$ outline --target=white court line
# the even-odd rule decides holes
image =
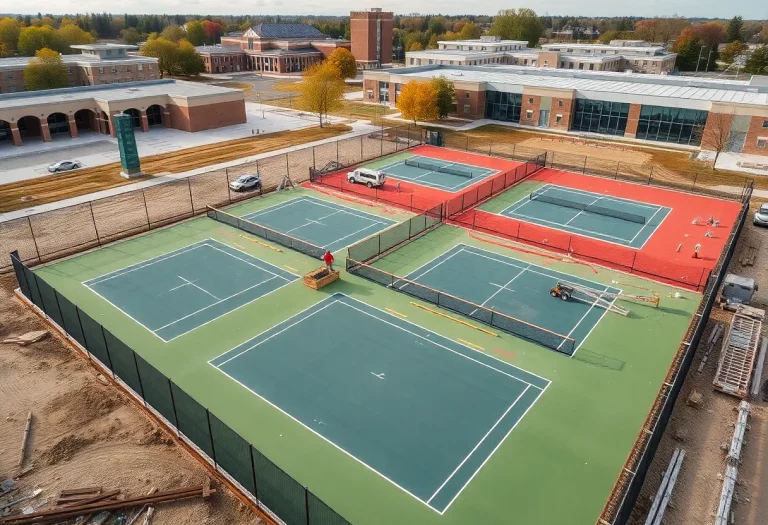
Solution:
[[[641,246],[636,249],[642,250],[647,243],[655,234],[659,230],[661,226],[672,213],[674,209],[666,207],[661,207],[659,208],[667,211],[663,218],[659,223],[659,224],[655,226],[653,232],[645,240]]]
[[[200,309],[175,320],[165,325],[158,328],[153,331],[158,331],[173,325],[187,318],[210,308],[235,297],[243,293],[259,286],[265,283],[273,280],[279,276],[274,275],[271,277],[254,285],[244,289],[236,293],[215,302]]]
[[[97,284],[144,268],[171,258],[188,252],[206,245],[207,241],[212,239],[206,239],[179,249],[174,252],[155,257],[146,262],[127,266],[122,268],[80,283],[89,287],[93,284]]]
[[[443,515],[450,507],[463,491],[480,471],[507,439],[512,432],[537,402],[551,384],[550,381],[539,393],[536,398],[523,413],[509,430],[502,440],[501,440],[476,470],[463,485],[440,514]]]
[[[499,286],[499,289],[479,305],[484,307],[491,299],[504,290],[513,291],[507,288],[509,285],[521,275],[525,273],[530,266],[530,263],[528,266],[520,271],[505,284],[500,286],[493,283],[489,283],[495,286]],[[471,316],[478,310],[476,309],[471,312]]]
[[[206,290],[183,277],[179,275],[177,275],[181,280],[185,281],[185,284],[188,285],[192,286],[207,294],[217,300],[219,300],[219,298],[214,295]],[[174,288],[178,290],[179,287]]]
[[[342,237],[334,240],[328,245],[326,247],[332,246],[337,243],[349,237],[357,234],[365,230],[373,227],[377,225],[381,225],[385,223],[383,223],[376,221],[374,223]]]
[[[600,195],[598,193],[561,186],[550,184],[546,184],[544,187],[546,192],[551,189],[553,190],[576,194],[584,196],[589,196]],[[602,195],[601,197],[611,201],[620,202],[638,207],[643,207],[652,209],[658,207],[658,205],[645,203],[631,199],[628,199],[610,195]]]
[[[456,255],[460,253],[465,250],[462,248],[460,249],[426,270],[422,273],[416,276],[410,276],[415,272],[435,261],[436,258],[434,258],[412,272],[405,279],[416,282],[417,280],[436,268]],[[406,283],[398,289],[402,289],[410,283]]]
[[[309,221],[297,227],[284,231],[286,232],[284,233],[290,233],[294,231],[295,230],[302,228],[311,224],[317,221]]]
[[[598,320],[593,325],[582,340],[579,343],[574,350],[573,354],[568,357],[572,359],[597,326],[602,322],[603,317],[607,314],[610,307],[614,305],[614,304],[618,298],[618,294],[623,293],[623,289],[617,289],[618,291],[617,297],[615,297],[609,304],[609,308],[604,309]]]
[[[276,204],[267,208],[250,213],[243,216],[242,218],[249,220],[252,218],[285,208],[290,205],[297,203],[301,201],[308,201],[308,197],[298,197],[285,202],[280,204]]]
[[[289,279],[283,276],[273,272],[260,266],[256,264],[229,253],[214,246],[209,246],[213,249],[217,250],[238,260],[272,275],[275,277],[280,278],[284,280],[289,281]]]
[[[662,208],[658,207],[656,211],[654,213],[646,222],[643,226],[633,237],[629,242],[631,244],[637,237],[641,232],[645,230],[645,229]]]
[[[580,319],[572,328],[569,332],[566,337],[570,338],[573,333],[579,326],[599,302],[602,298],[602,294],[608,291],[609,286],[605,286],[598,296],[585,313]],[[560,344],[557,349],[559,350],[565,342],[565,338]]]
[[[523,389],[523,390],[509,407],[505,411],[463,460],[459,464],[427,501],[428,505],[434,498],[453,477],[464,464],[474,453],[491,433],[499,424],[522,397],[527,392],[531,385],[530,384]]]
[[[151,329],[142,323],[137,320],[119,307],[113,303],[108,299],[93,289],[89,287],[89,290],[116,309],[122,314],[133,321],[153,335],[159,339],[164,342],[169,342],[166,340],[156,333]]]
[[[570,219],[563,225],[567,226],[570,225],[571,222],[583,213],[589,210],[580,210],[579,212]],[[592,202],[587,205],[587,207],[591,206],[598,202],[598,201],[602,199],[602,197],[598,196],[599,197]]]
[[[600,237],[608,237],[626,242],[626,238],[606,234],[572,226],[567,226],[571,229],[581,231],[591,235],[587,236],[601,240]],[[562,227],[562,223],[551,221],[537,217],[533,217],[522,214],[516,213],[511,218],[523,217],[531,220],[531,221],[538,221]],[[566,231],[559,228],[554,228],[562,231]],[[532,224],[537,224],[536,222]]]

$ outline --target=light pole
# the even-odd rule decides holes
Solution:
[[[713,50],[710,46],[710,50],[708,55],[707,62],[705,70],[705,72],[707,72],[713,52]]]
[[[696,74],[698,73],[700,62],[702,58],[702,53],[705,46],[703,44],[700,49],[700,50],[697,61],[695,73]]]

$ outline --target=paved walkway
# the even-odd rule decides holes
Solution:
[[[379,128],[360,122],[355,122],[347,125],[352,127],[353,131],[338,136],[271,151],[255,155],[179,173],[160,176],[150,179],[55,202],[0,214],[0,222],[6,221],[35,214],[84,203],[89,201],[120,194],[164,183],[173,180],[182,179],[199,174],[235,166],[309,147],[333,142],[347,138],[363,135],[379,130]]]

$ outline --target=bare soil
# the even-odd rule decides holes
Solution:
[[[697,371],[706,347],[706,339],[717,322],[727,327],[732,314],[715,308],[712,314],[695,359],[684,384],[669,423],[650,468],[630,522],[635,525],[643,523],[675,448],[682,447],[686,454],[664,521],[665,525],[713,524],[718,505],[726,466],[725,461],[727,452],[720,446],[731,442],[737,416],[738,398],[715,391],[712,384],[718,361],[720,344],[714,348],[702,372]],[[732,510],[736,525],[764,525],[768,510],[768,462],[766,446],[768,442],[768,403],[754,398],[748,425]],[[741,275],[756,278],[761,291],[754,297],[753,306],[768,308],[768,231],[746,224],[728,271]],[[759,246],[755,266],[744,266],[739,262],[748,246]],[[694,390],[703,395],[703,403],[697,408],[689,406],[685,401]],[[767,366],[763,373],[765,378],[768,371]]]
[[[23,504],[33,506],[55,499],[60,490],[98,486],[108,490],[120,489],[124,495],[135,496],[145,494],[152,487],[163,490],[202,484],[208,475],[207,470],[121,391],[57,336],[52,336],[26,347],[0,343],[0,480],[16,474],[21,443],[28,411],[33,412],[33,422],[22,472],[15,497],[27,495],[35,489],[43,489],[38,497]],[[192,499],[156,506],[153,524],[214,524],[255,525],[264,522],[247,506],[240,503],[226,487],[214,480],[215,494],[206,500]],[[47,329],[43,321],[11,295],[16,282],[12,275],[4,275],[0,280],[0,340],[34,330]]]
[[[329,125],[322,128],[315,127],[292,131],[277,132],[261,136],[251,137],[190,148],[168,153],[144,157],[141,161],[142,171],[149,177],[182,172],[305,143],[337,136],[351,130],[347,125]],[[132,183],[143,178],[129,180],[120,176],[121,166],[119,162],[83,169],[71,172],[0,185],[0,213],[60,200]]]

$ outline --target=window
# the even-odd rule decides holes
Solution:
[[[583,70],[584,66],[584,64],[583,63],[579,63],[578,68],[579,70]]]
[[[8,80],[13,80],[15,75],[15,73],[11,71],[12,72],[8,72],[7,76]]]
[[[534,101],[533,97],[529,97],[528,102],[529,104],[533,104],[534,102]]]
[[[104,74],[104,69],[103,67],[99,67],[98,70],[99,74]]]
[[[594,70],[594,64],[590,64],[589,66],[589,70]]]
[[[532,120],[533,116],[533,111],[531,110],[526,110],[526,119],[528,120]]]
[[[118,68],[115,66],[113,66],[112,69],[112,73],[114,74],[118,74]]]
[[[558,100],[558,107],[564,107],[564,101],[562,100]]]
[[[626,128],[629,110],[629,104],[597,100],[578,99],[574,100],[574,111],[571,123],[571,129],[575,131],[590,132],[612,135],[623,135]]]
[[[528,60],[526,59],[524,59],[524,65],[527,65],[528,64]]]
[[[555,123],[558,124],[562,124],[562,120],[563,118],[561,114],[557,114],[556,116]]]
[[[469,99],[470,97],[470,93],[467,92],[465,95],[465,98]]]
[[[521,117],[522,94],[499,92],[490,90],[486,92],[485,118],[509,122],[519,122]]]
[[[148,70],[151,71],[153,70],[153,65],[151,64],[148,65]]]
[[[768,128],[768,120],[763,120],[762,124],[762,128]]]
[[[464,112],[465,114],[469,114],[471,110],[471,105],[469,104],[465,104],[464,107]]]
[[[137,71],[141,72],[142,70],[143,72],[143,64],[138,64],[137,67]]]
[[[705,124],[708,116],[708,112],[699,110],[642,105],[639,119],[636,138],[648,140],[668,142],[689,145],[700,145]]]
[[[573,69],[573,63],[571,63],[573,62],[569,63],[568,67],[569,69]]]
[[[768,139],[763,138],[759,138],[757,141],[757,148],[764,149],[766,148],[766,144],[768,141]]]
[[[648,61],[646,60],[643,61],[643,66],[647,66],[648,65]]]
[[[565,64],[564,61],[561,61],[560,64],[560,68],[565,68]]]

